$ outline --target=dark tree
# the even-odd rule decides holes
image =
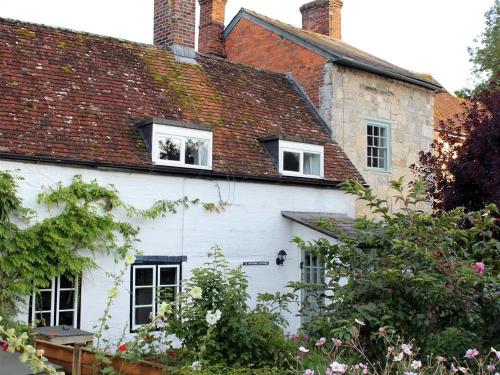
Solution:
[[[466,110],[464,115],[441,122],[437,131],[438,137],[434,142],[430,152],[420,154],[420,165],[412,167],[422,179],[426,180],[430,188],[429,193],[435,209],[442,210],[448,210],[461,206],[469,210],[478,210],[490,202],[500,206],[500,93],[498,80],[491,80],[489,88],[484,90],[476,98],[472,98],[466,105]]]

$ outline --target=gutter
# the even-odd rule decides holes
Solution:
[[[125,165],[121,164],[58,158],[4,153],[0,153],[0,160],[5,160],[30,163],[39,164],[86,168],[104,171],[113,171],[127,173],[137,173],[157,175],[164,175],[191,178],[215,180],[236,181],[252,183],[257,183],[283,185],[290,185],[323,188],[333,188],[338,189],[341,182],[339,181],[312,179],[308,179],[280,176],[261,176],[238,174],[234,174],[202,170],[151,165]]]

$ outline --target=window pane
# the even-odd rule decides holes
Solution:
[[[368,124],[368,130],[367,128],[368,132],[368,135],[373,135],[373,126],[369,125]]]
[[[180,157],[181,143],[180,139],[170,138],[166,138],[159,141],[159,149],[160,159],[163,160],[180,161]]]
[[[300,153],[299,153],[284,151],[283,154],[283,169],[287,171],[300,172]]]
[[[206,140],[199,140],[187,139],[185,146],[185,163],[191,165],[208,166],[208,158],[209,142]]]
[[[163,287],[159,288],[159,302],[168,301],[175,301],[175,300],[177,296],[176,289],[178,288],[174,287]]]
[[[42,311],[51,310],[52,308],[52,292],[50,291],[43,291],[41,292],[35,296],[36,303],[35,304],[35,311]]]
[[[304,153],[304,164],[303,173],[309,175],[321,176],[320,175],[321,163],[320,154]]]
[[[177,272],[177,268],[160,268],[160,285],[176,285],[177,283],[177,278],[176,274]]]
[[[153,284],[153,269],[151,268],[136,268],[135,271],[135,285],[138,286],[152,286]]]
[[[150,322],[150,317],[152,313],[152,307],[143,307],[139,308],[135,308],[135,324],[138,325],[146,324]]]
[[[74,299],[75,295],[74,291],[61,291],[59,295],[60,300],[59,301],[59,309],[64,310],[69,309],[73,309],[74,307]]]
[[[36,325],[40,327],[44,327],[52,325],[51,324],[51,314],[50,312],[48,313],[43,313],[37,314],[35,315]]]
[[[152,305],[153,301],[153,288],[139,288],[135,290],[135,304],[138,305]]]
[[[66,276],[61,276],[60,279],[60,288],[65,289],[74,288],[75,286],[75,277],[70,275]]]
[[[59,315],[59,325],[63,325],[72,326],[74,325],[74,312],[72,311],[68,311],[66,312],[60,312]]]

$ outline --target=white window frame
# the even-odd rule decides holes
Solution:
[[[324,146],[287,141],[279,140],[279,170],[281,175],[287,176],[302,177],[306,178],[323,179],[324,177]],[[304,174],[304,153],[308,153],[320,155],[320,175],[314,175]],[[284,152],[300,153],[299,168],[300,168],[299,172],[290,171],[284,170]]]
[[[212,170],[213,133],[210,131],[187,128],[165,125],[153,124],[152,155],[153,162],[158,165],[171,166],[186,168],[197,169]],[[186,142],[190,139],[208,141],[208,153],[207,166],[186,164],[185,161],[185,150]],[[158,141],[162,138],[171,138],[180,139],[181,143],[180,157],[180,161],[166,160],[160,159],[159,152]]]
[[[51,280],[51,288],[41,289],[37,293],[33,293],[32,297],[31,316],[31,321],[34,326],[36,323],[36,315],[39,313],[50,313],[50,321],[49,326],[59,325],[59,313],[72,311],[74,315],[73,324],[73,328],[78,328],[79,312],[79,276],[75,276],[74,288],[60,288],[60,282],[61,278],[59,277]],[[42,292],[51,292],[51,310],[36,310],[36,302],[37,294]],[[61,291],[74,291],[74,309],[60,309]]]
[[[143,326],[143,324],[137,324],[135,312],[136,308],[147,307],[152,307],[152,315],[157,315],[159,306],[158,305],[157,296],[159,288],[164,287],[176,287],[176,300],[180,292],[180,278],[181,268],[180,264],[149,264],[145,265],[132,265],[132,294],[131,317],[131,328],[133,332]],[[136,286],[136,269],[153,269],[153,285]],[[142,288],[153,288],[153,296],[152,305],[136,305],[136,296],[135,291]],[[160,270],[165,268],[176,269],[176,285],[168,284],[160,284]]]
[[[319,285],[326,284],[326,269],[324,261],[319,257],[314,255],[307,251],[301,250],[301,281],[305,283]],[[302,290],[301,297],[302,304],[307,299],[309,299],[309,294],[307,290]],[[304,314],[301,318],[302,324],[310,322],[313,317]],[[310,265],[306,267],[306,257],[309,257],[309,261]],[[316,263],[315,267],[312,263],[314,257],[316,259]],[[309,280],[310,281],[306,282],[306,275],[309,275]],[[314,278],[314,281],[311,280]]]
[[[365,169],[369,171],[382,172],[392,172],[392,150],[391,145],[392,141],[391,132],[391,126],[392,122],[385,120],[370,118],[365,118],[365,145],[366,143],[365,152]],[[372,167],[368,165],[368,148],[373,146],[368,146],[368,128],[369,126],[381,128],[385,129],[386,135],[386,143],[387,141],[386,150],[385,168]]]

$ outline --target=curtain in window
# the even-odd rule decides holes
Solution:
[[[319,176],[320,174],[320,155],[316,154],[306,153],[304,153],[304,166],[303,173],[307,175],[312,175]]]

